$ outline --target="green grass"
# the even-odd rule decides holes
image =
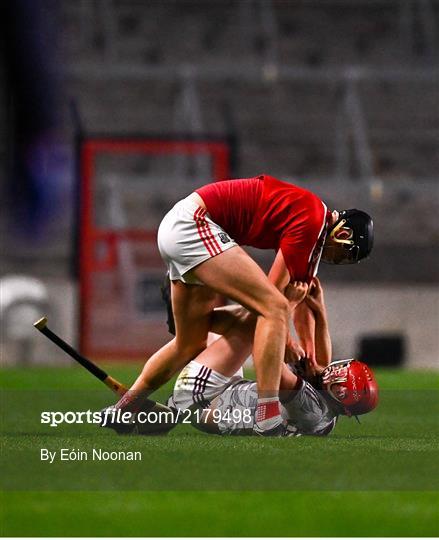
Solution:
[[[364,492],[264,492],[172,492],[131,492],[119,493],[67,492],[59,493],[13,492],[3,496],[3,535],[28,536],[254,536],[405,536],[437,536],[437,509],[439,498],[432,493]]]
[[[121,437],[92,425],[51,427],[39,424],[41,411],[98,410],[112,401],[112,395],[83,370],[74,368],[1,369],[2,405],[2,470],[1,533],[6,536],[229,536],[429,536],[439,534],[437,446],[439,435],[438,405],[439,379],[435,372],[378,371],[382,401],[376,411],[362,418],[360,426],[353,419],[342,418],[333,435],[327,438],[271,439],[209,436],[181,425],[166,437]],[[141,451],[142,462],[40,462],[40,448],[73,448],[90,452],[94,448]],[[125,382],[132,381],[140,366],[110,365],[111,374]],[[157,398],[165,399],[170,387],[157,392]]]

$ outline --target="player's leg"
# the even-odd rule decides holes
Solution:
[[[286,299],[268,279],[260,267],[239,247],[235,247],[201,264],[193,270],[194,275],[204,283],[225,296],[233,299],[257,315],[257,319],[253,350],[254,359],[258,383],[258,390],[260,395],[271,395],[273,391],[277,393],[279,387],[281,364],[284,356],[289,320],[289,305]]]
[[[253,351],[258,382],[259,393],[262,398],[277,396],[279,385],[281,364],[283,359],[288,328],[289,311],[288,302],[283,296],[269,281],[258,265],[240,248],[236,246],[202,263],[191,271],[196,278],[210,287],[191,286],[178,281],[172,281],[172,292],[173,310],[176,321],[176,338],[158,352],[147,362],[141,375],[130,390],[134,394],[144,390],[155,389],[200,352],[205,347],[207,334],[210,326],[210,316],[215,300],[212,290],[234,299],[254,312],[258,317]]]
[[[240,306],[229,306],[213,311],[216,300],[216,293],[207,287],[201,286],[188,286],[180,282],[172,282],[177,337],[166,346],[153,355],[145,365],[141,374],[129,391],[134,393],[139,389],[144,392],[158,387],[171,378],[174,373],[186,365],[188,361],[194,359],[199,363],[226,376],[233,376],[242,365],[246,358],[250,354],[254,332],[255,318],[250,312]],[[208,331],[212,330],[224,332],[228,339],[219,339],[207,347],[206,339]]]
[[[212,319],[211,329],[222,335],[214,341],[195,358],[197,362],[225,376],[231,377],[237,373],[243,365],[248,356],[251,354],[253,342],[256,320],[256,316],[241,306],[227,306],[227,308],[215,310]]]
[[[224,391],[230,384],[242,379],[242,375],[238,373],[251,350],[255,323],[255,316],[243,307],[235,305],[216,309],[212,318],[212,328],[221,330],[224,335],[217,338],[181,371],[175,383],[172,396],[168,399],[168,405],[176,411],[175,416],[181,420],[190,418],[193,424],[200,422],[202,409],[210,407],[211,401]]]
[[[218,396],[222,395],[230,386],[244,381],[243,377],[236,374],[251,349],[252,337],[254,324],[248,322],[248,316],[247,321],[232,328],[208,347],[182,370],[174,386],[173,393],[167,404],[175,411],[174,417],[181,420],[191,420],[192,425],[204,431],[218,433],[218,425],[221,421],[225,421],[231,431],[235,431],[231,425],[236,419],[238,428],[242,420],[243,412],[236,411],[232,416],[230,410],[218,407]],[[254,390],[254,402],[253,413],[256,408],[257,402],[256,384],[253,384]],[[249,412],[246,413],[247,420],[252,420],[250,430],[253,426],[254,414],[250,419]],[[227,360],[227,366],[223,363]],[[220,404],[226,402],[220,400]]]
[[[141,406],[141,399],[145,398],[153,391],[165,383],[180,369],[199,354],[206,346],[211,314],[217,302],[217,294],[207,286],[189,285],[179,281],[172,281],[171,290],[176,333],[176,337],[149,358],[141,373],[125,396],[118,402],[117,406],[129,410]]]
[[[284,356],[289,324],[289,305],[286,299],[268,279],[262,270],[240,247],[236,246],[217,256],[206,261],[198,266],[192,271],[195,277],[221,294],[235,300],[256,314],[257,318],[253,349],[253,355],[257,378],[259,399],[258,416],[258,424],[262,431],[266,431],[277,426],[281,423],[279,404],[277,399],[281,372],[282,363]]]
[[[210,326],[210,316],[217,302],[217,295],[206,286],[188,285],[178,281],[173,281],[171,286],[176,333],[176,337],[154,354],[146,363],[142,371],[130,389],[115,406],[128,411],[144,410],[144,401],[151,392],[169,380],[173,374],[183,367],[201,351],[206,347],[208,334]]]
[[[233,383],[223,390],[200,415],[200,421],[195,427],[205,432],[226,435],[250,435],[254,434],[255,417],[258,404],[258,397],[257,386],[255,382],[242,379]]]
[[[256,321],[255,315],[239,304],[229,304],[215,308],[212,314],[210,331],[218,335],[223,335],[233,327],[246,323],[249,324],[252,320],[253,332]]]

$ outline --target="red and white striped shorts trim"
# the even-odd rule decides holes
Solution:
[[[193,217],[197,225],[198,233],[206,248],[210,255],[213,256],[220,254],[223,251],[220,246],[218,242],[212,232],[209,224],[205,218],[207,212],[204,208],[199,207],[195,212]]]
[[[178,280],[192,284],[200,283],[193,274],[188,272],[205,261],[217,256],[238,244],[217,224],[211,218],[206,210],[187,197],[176,204],[163,219],[158,229],[158,246],[162,257],[168,267],[171,280]]]

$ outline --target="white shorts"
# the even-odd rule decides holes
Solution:
[[[168,400],[167,405],[183,412],[187,410],[210,409],[220,411],[220,416],[216,421],[219,433],[223,435],[247,435],[252,433],[258,396],[256,382],[244,379],[242,367],[233,377],[227,377],[195,361],[191,361],[181,372],[175,384],[173,394]],[[193,426],[203,430],[203,425],[196,422]]]
[[[192,276],[185,276],[189,271],[203,262],[229,249],[238,245],[221,227],[212,221],[206,210],[200,207],[191,198],[185,198],[177,203],[164,217],[158,229],[158,247],[162,257],[168,268],[171,280],[179,280],[185,283],[196,284],[201,283]]]
[[[231,384],[242,379],[243,373],[242,367],[232,378],[225,376],[211,369],[196,361],[191,361],[181,372],[175,383],[172,397],[168,401],[168,405],[181,410],[208,407],[211,401],[223,392]]]

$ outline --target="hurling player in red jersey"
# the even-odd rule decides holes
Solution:
[[[295,347],[289,334],[290,306],[284,292],[290,282],[299,281],[309,283],[315,275],[320,259],[333,264],[355,263],[369,254],[372,248],[373,236],[372,220],[364,212],[353,210],[329,212],[323,202],[314,194],[302,188],[265,175],[254,178],[224,181],[205,185],[175,205],[163,219],[158,232],[158,244],[162,257],[167,264],[171,283],[172,310],[175,322],[176,336],[149,359],[135,383],[116,406],[128,411],[138,411],[143,398],[167,381],[205,348],[211,323],[211,316],[218,293],[232,299],[256,314],[257,318],[253,349],[258,391],[256,432],[263,435],[283,435],[284,429],[279,405],[278,390],[285,351]],[[277,251],[268,276],[240,246],[249,246]],[[304,342],[308,349],[313,346],[304,335]],[[301,313],[300,320],[306,320],[306,314]],[[312,350],[306,353],[313,360]],[[306,309],[304,302],[301,309]]]

